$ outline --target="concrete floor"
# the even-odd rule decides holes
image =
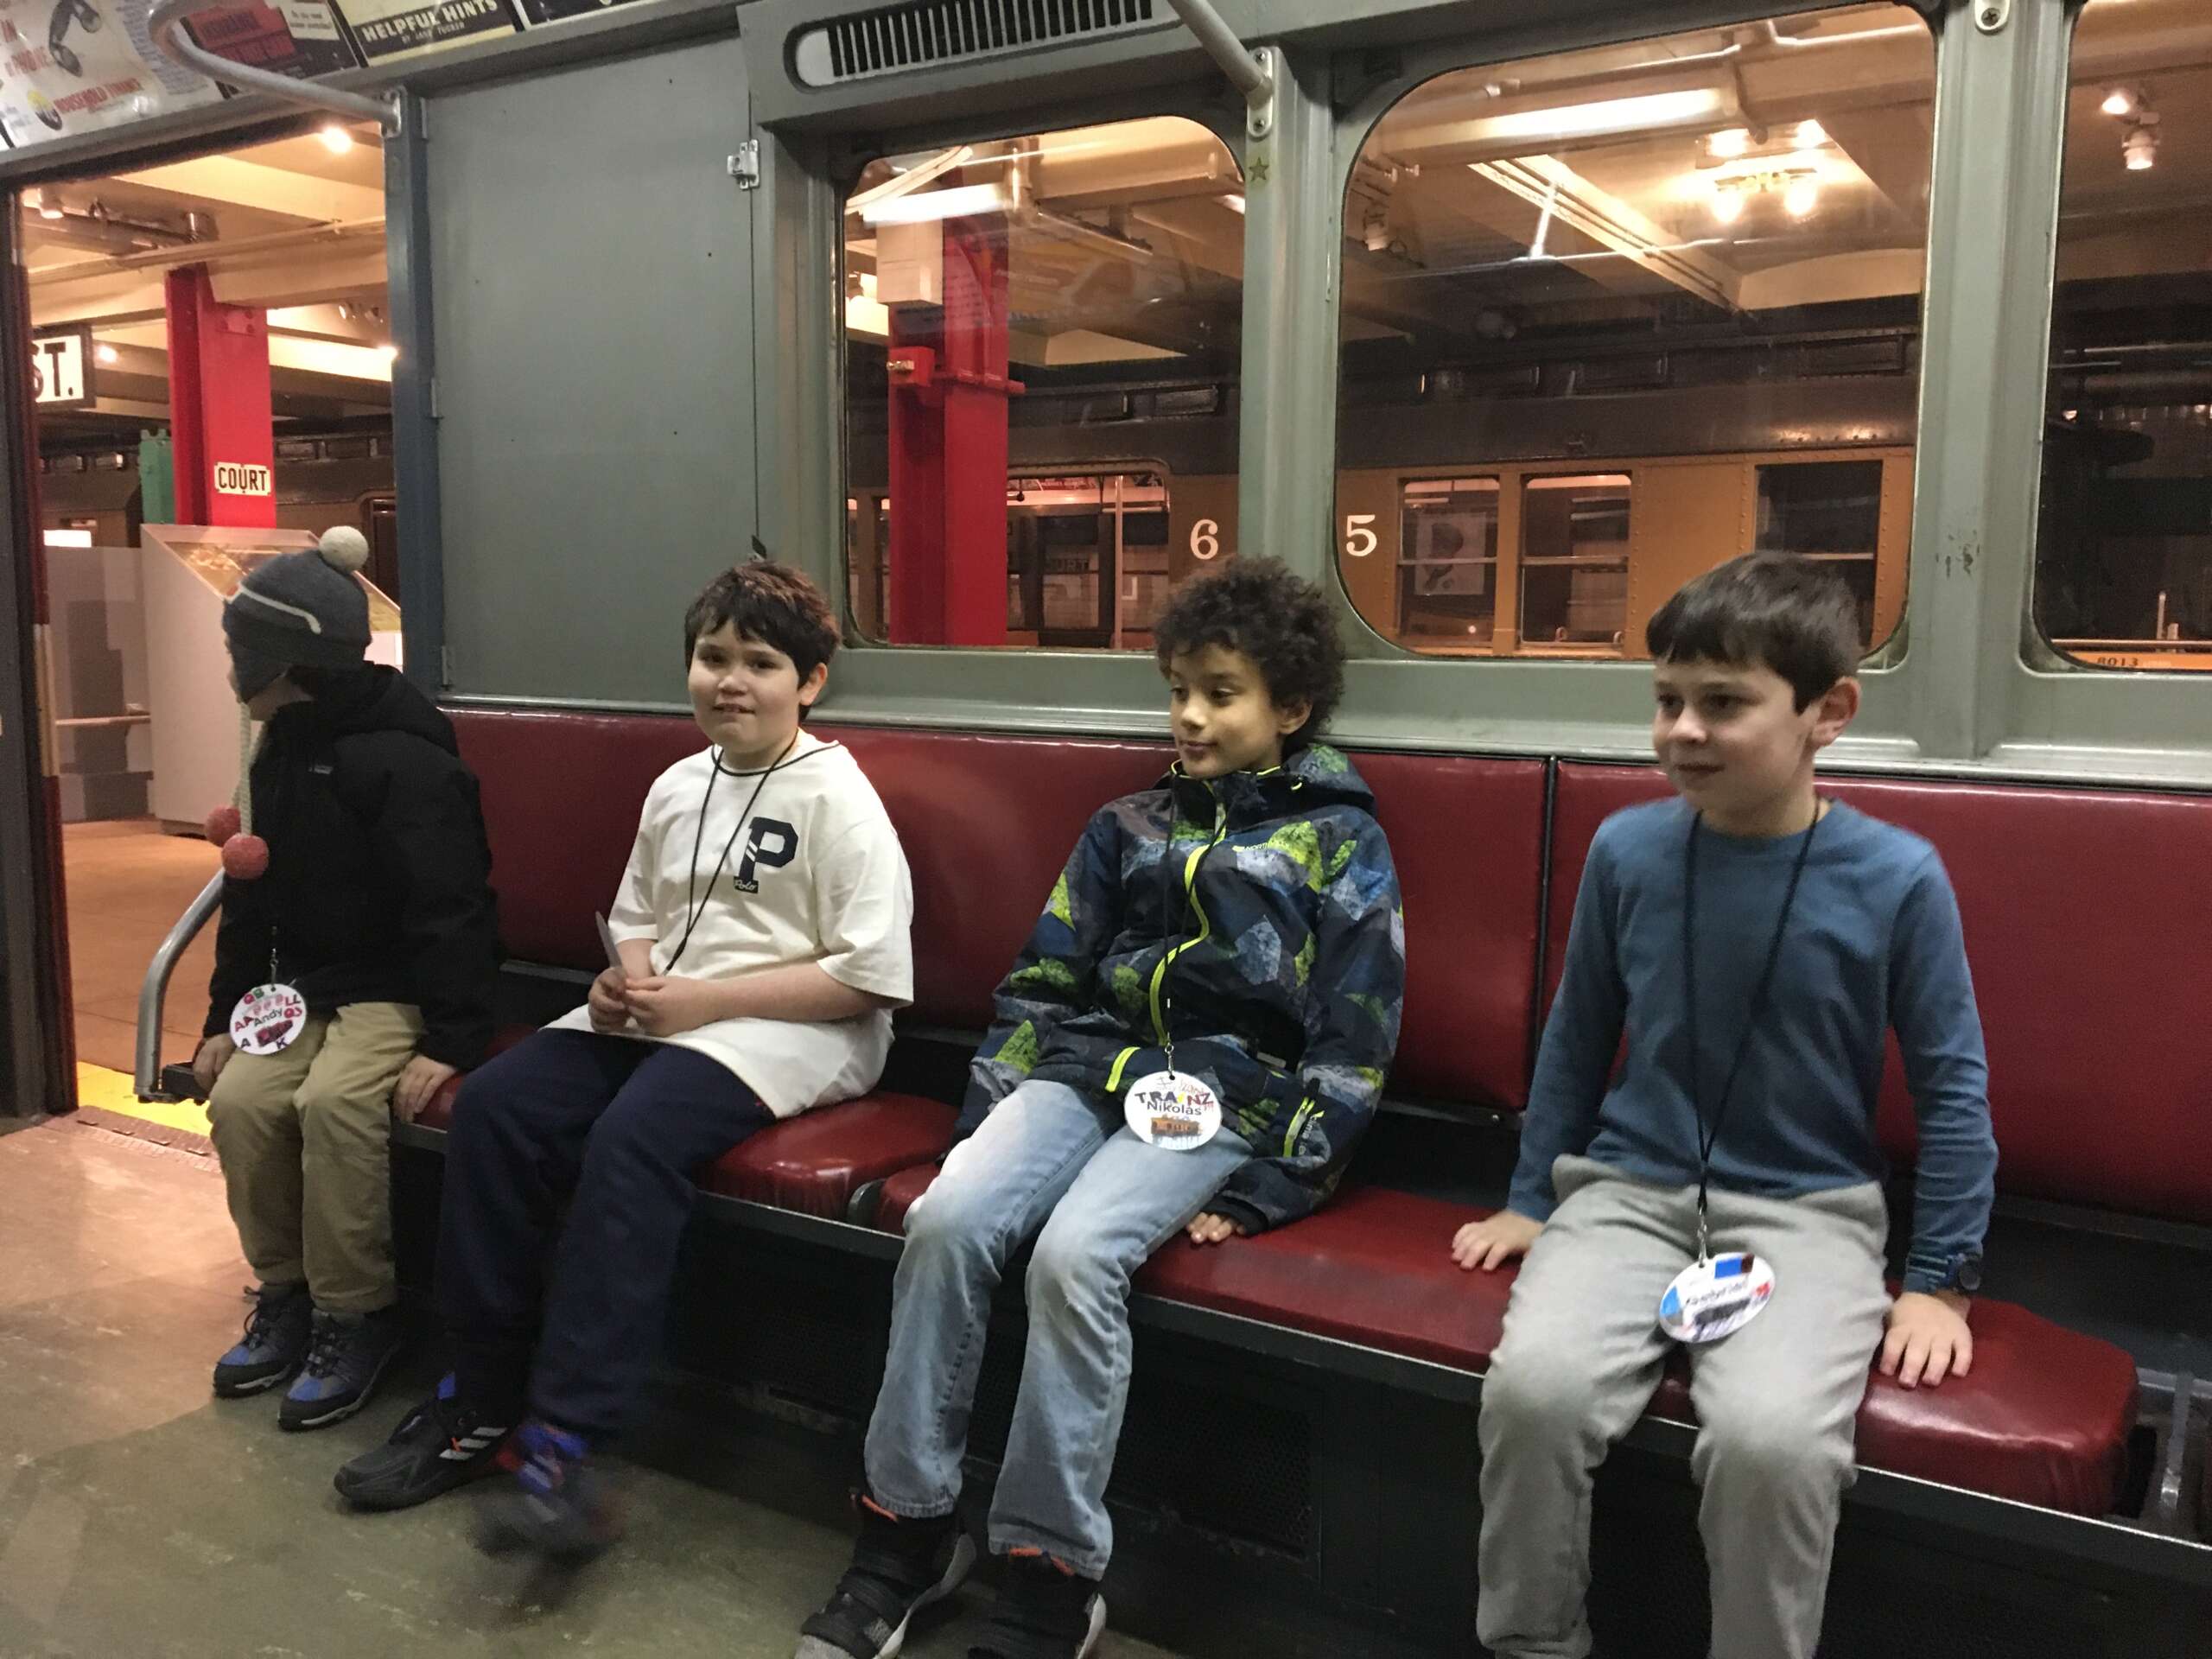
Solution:
[[[219,866],[219,851],[200,838],[162,835],[150,820],[67,825],[63,834],[75,1033],[79,1060],[128,1073],[133,1071],[137,998],[147,966],[160,942]],[[164,1012],[163,1060],[188,1061],[197,1046],[213,957],[214,924],[212,920],[179,963]]]
[[[214,1402],[207,1369],[240,1325],[245,1280],[212,1160],[129,1140],[73,1121],[0,1123],[0,1659],[389,1659],[395,1655],[537,1656],[563,1652],[677,1659],[788,1659],[798,1624],[836,1579],[849,1547],[833,1455],[820,1438],[747,1418],[725,1427],[712,1412],[665,1413],[634,1445],[639,1462],[616,1465],[631,1514],[630,1535],[617,1552],[566,1585],[536,1581],[479,1555],[468,1540],[478,1492],[464,1491],[402,1516],[348,1514],[328,1485],[336,1465],[378,1440],[433,1374],[421,1360],[360,1418],[320,1433],[280,1434],[273,1400]],[[1337,1640],[1246,1627],[1180,1645],[1189,1654],[1343,1653]],[[971,1585],[952,1623],[931,1626],[907,1650],[920,1659],[963,1656],[989,1596]],[[1112,1633],[1101,1648],[1105,1659],[1174,1659],[1170,1650]],[[1192,1617],[1187,1585],[1151,1627],[1173,1630]]]

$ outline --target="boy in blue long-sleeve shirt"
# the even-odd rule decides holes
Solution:
[[[1463,1268],[1488,1269],[1526,1252],[1483,1398],[1479,1635],[1503,1659],[1583,1659],[1592,1649],[1586,1617],[1589,1500],[1594,1467],[1646,1407],[1674,1339],[1662,1324],[1662,1300],[1694,1263],[1773,1287],[1748,1322],[1689,1346],[1715,1659],[1810,1659],[1819,1637],[1834,1535],[1871,1356],[1906,1386],[1932,1386],[1972,1364],[1967,1297],[1976,1286],[1996,1167],[1982,1038],[1955,897],[1938,856],[1924,840],[1815,793],[1813,761],[1858,712],[1856,606],[1839,582],[1802,559],[1751,554],[1694,580],[1651,617],[1647,639],[1656,662],[1655,747],[1677,798],[1618,812],[1597,832],[1578,894],[1563,979],[1544,1034],[1508,1209],[1460,1230],[1452,1249]],[[1874,1121],[1888,1032],[1897,1036],[1921,1128],[1912,1237],[1901,1296],[1884,1287],[1886,1216]]]

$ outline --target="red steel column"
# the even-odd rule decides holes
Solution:
[[[178,521],[191,524],[272,527],[276,524],[273,485],[273,423],[267,325],[264,312],[217,302],[205,265],[174,269],[166,279],[173,457]]]
[[[1007,404],[1023,388],[1008,378],[1008,236],[1003,214],[947,220],[943,228],[943,305],[894,305],[890,339],[890,637],[894,643],[993,646],[1006,643]]]

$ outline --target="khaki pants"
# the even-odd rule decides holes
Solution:
[[[381,1002],[349,1005],[327,1016],[314,1016],[290,1047],[270,1056],[234,1055],[217,1079],[207,1106],[212,1132],[226,1180],[229,1205],[247,1261],[264,1284],[307,1283],[317,1308],[358,1314],[389,1306],[397,1300],[391,1251],[389,1185],[390,1100],[397,1077],[413,1054],[423,1025],[413,1006]]]

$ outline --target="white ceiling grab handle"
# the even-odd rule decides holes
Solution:
[[[1167,0],[1170,6],[1246,99],[1248,137],[1263,138],[1272,130],[1275,94],[1274,54],[1266,48],[1249,52],[1210,0]]]
[[[154,43],[171,60],[222,84],[350,119],[373,123],[386,132],[397,130],[399,108],[397,95],[368,96],[238,63],[205,50],[182,26],[187,18],[226,0],[157,0],[147,19]]]

